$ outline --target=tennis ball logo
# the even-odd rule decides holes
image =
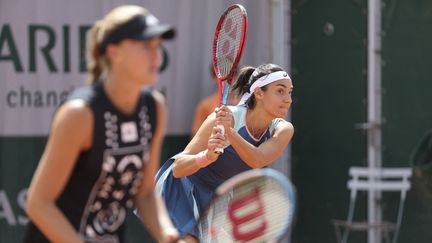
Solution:
[[[227,60],[231,62],[234,62],[234,51],[237,40],[237,25],[233,23],[233,22],[232,18],[227,18],[224,24],[223,29],[227,38],[223,41],[222,46],[222,52]]]

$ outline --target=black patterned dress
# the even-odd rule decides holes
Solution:
[[[93,146],[88,150],[81,153],[70,178],[65,188],[56,203],[61,210],[86,242],[99,243],[115,243],[123,241],[124,224],[127,210],[133,207],[133,196],[136,194],[142,180],[145,163],[148,159],[151,139],[155,130],[156,118],[156,111],[155,102],[149,90],[145,90],[141,92],[140,100],[133,114],[126,115],[118,110],[111,102],[107,96],[101,83],[90,86],[84,87],[73,92],[67,100],[80,99],[85,101],[92,110],[94,118]],[[24,241],[30,243],[49,242],[34,224],[30,221]]]

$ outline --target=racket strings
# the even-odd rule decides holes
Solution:
[[[289,195],[286,190],[274,179],[265,177],[258,180],[247,181],[237,186],[230,192],[218,198],[207,212],[204,222],[201,226],[201,242],[244,242],[246,238],[248,242],[265,242],[282,236],[286,229],[294,212],[293,207],[290,203]]]
[[[244,23],[245,19],[244,14],[239,8],[234,8],[227,13],[221,27],[217,41],[216,49],[217,67],[218,65],[219,76],[226,78],[230,73],[233,67],[236,58],[240,49],[242,30]]]

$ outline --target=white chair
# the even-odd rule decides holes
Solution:
[[[406,195],[411,186],[409,179],[412,174],[411,168],[379,168],[373,169],[366,167],[351,167],[349,170],[349,174],[351,178],[346,185],[350,191],[350,203],[348,211],[348,215],[346,220],[332,220],[334,226],[338,243],[345,243],[347,242],[350,231],[367,231],[371,229],[379,230],[387,243],[391,243],[391,233],[393,233],[392,242],[396,243],[398,236],[401,223]],[[395,222],[384,221],[380,223],[371,224],[367,222],[353,222],[357,195],[359,191],[370,192],[395,192],[400,193],[400,198],[397,216]]]

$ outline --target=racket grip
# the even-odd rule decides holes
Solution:
[[[221,135],[224,135],[225,133],[224,126],[222,125],[217,125],[217,129],[218,127],[221,131]],[[214,151],[218,154],[222,154],[224,151],[224,149],[222,148],[218,148]]]

